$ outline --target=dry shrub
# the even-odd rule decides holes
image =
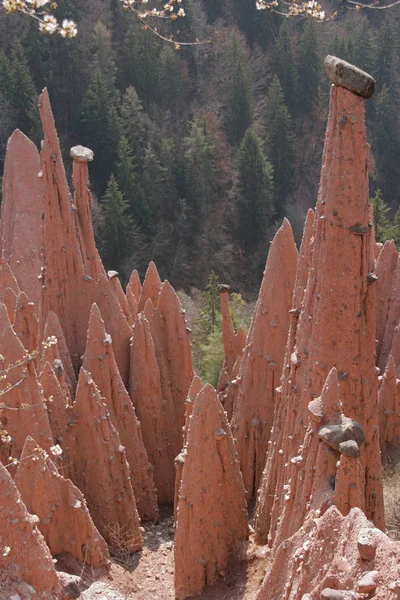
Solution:
[[[122,526],[117,523],[113,523],[108,526],[108,533],[107,538],[110,554],[121,564],[128,566],[132,563],[137,563],[139,554],[134,550],[137,545],[137,538],[133,533],[126,530],[126,527]]]
[[[387,533],[392,539],[400,541],[400,476],[399,472],[394,474],[385,476],[383,481],[385,513]]]

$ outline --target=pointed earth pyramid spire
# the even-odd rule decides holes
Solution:
[[[44,398],[37,377],[33,361],[22,345],[11,325],[5,305],[0,304],[0,351],[1,357],[0,368],[4,377],[0,384],[0,395],[1,399],[0,414],[0,421],[2,428],[6,431],[0,444],[0,454],[2,462],[8,462],[10,457],[19,458],[21,454],[27,435],[34,435],[44,449],[48,450],[53,444],[53,438],[48,417]]]
[[[143,441],[141,425],[136,416],[135,410],[128,393],[123,383],[115,360],[110,337],[107,333],[98,307],[95,303],[91,309],[85,354],[83,360],[83,366],[86,371],[90,372],[110,412],[110,418],[121,439],[121,443],[125,446],[126,456],[130,469],[131,481],[139,514],[142,520],[158,520],[157,500],[153,476],[153,468],[149,462],[148,457]]]
[[[41,169],[40,157],[35,144],[17,129],[11,136],[8,142],[2,183],[3,195],[1,210],[0,235],[1,243],[1,256],[7,260],[12,269],[20,287],[34,303],[38,312],[40,308],[41,282],[40,277],[44,259],[43,258],[42,220],[44,193],[43,179]]]
[[[150,299],[155,307],[157,306],[158,299],[160,292],[162,283],[157,269],[155,263],[151,261],[146,272],[145,277],[141,291],[141,294],[139,299],[138,312],[140,312],[143,310],[147,300]],[[136,289],[138,289],[137,283],[135,283]]]
[[[259,486],[265,464],[269,438],[273,423],[276,398],[275,389],[279,385],[282,372],[290,318],[289,311],[292,305],[292,296],[296,273],[298,254],[291,227],[286,218],[271,243],[260,291],[242,358],[239,376],[239,388],[234,405],[231,426],[239,456],[244,484],[249,499],[254,497]]]
[[[0,550],[0,571],[2,575],[1,593],[4,593],[4,598],[34,598],[38,600],[59,600],[61,596],[61,588],[50,552],[42,535],[36,526],[38,518],[29,514],[13,481],[6,468],[0,462]]]
[[[159,368],[153,339],[151,335],[150,327],[143,313],[139,313],[135,320],[131,349],[131,365],[130,396],[141,424],[143,438],[150,462],[154,469],[154,478],[159,504],[173,503],[175,482],[174,459],[180,451],[182,446],[182,431],[178,430],[174,419],[170,412],[169,407],[163,398]],[[181,441],[177,444],[175,439],[178,435]],[[174,450],[179,446],[178,451]]]
[[[137,303],[139,303],[142,291],[142,286],[140,280],[139,275],[137,270],[133,270],[130,276],[129,281],[127,285],[126,292],[128,296],[128,290],[134,296]]]
[[[189,427],[178,506],[175,540],[175,589],[176,597],[181,600],[201,593],[206,585],[214,583],[225,571],[230,563],[243,549],[243,544],[248,536],[248,526],[245,493],[231,432],[225,413],[212,385],[206,384],[196,398]]]
[[[123,547],[133,553],[142,547],[143,541],[140,529],[140,521],[132,488],[125,449],[111,420],[108,411],[90,374],[81,367],[77,389],[75,403],[68,411],[70,419],[66,435],[64,449],[67,467],[66,471],[70,478],[85,496],[93,520],[100,533],[111,547]]]
[[[333,85],[331,89],[331,99],[312,245],[308,280],[298,318],[295,345],[290,356],[286,355],[284,376],[282,380],[281,406],[283,431],[274,430],[271,440],[275,460],[268,461],[258,507],[273,498],[272,510],[268,510],[268,526],[270,543],[274,543],[278,527],[285,531],[285,536],[293,534],[298,524],[295,520],[291,523],[281,517],[284,508],[285,486],[299,487],[303,471],[291,463],[303,443],[308,419],[307,413],[309,402],[320,395],[327,374],[334,365],[337,369],[344,414],[358,422],[364,431],[367,442],[361,448],[360,462],[366,475],[363,493],[367,515],[379,527],[384,527],[382,483],[377,420],[377,381],[375,369],[375,333],[376,323],[374,286],[368,276],[373,261],[368,193],[368,145],[366,140],[364,119],[365,113],[364,100],[347,89]],[[259,518],[256,522],[256,532],[259,526],[265,531],[265,525]],[[274,444],[277,439],[282,440],[282,445]]]
[[[107,564],[109,555],[106,543],[99,533],[94,525],[90,515],[83,495],[77,487],[69,480],[60,475],[55,465],[49,457],[31,437],[27,437],[15,479],[15,483],[30,514],[36,515],[39,519],[38,527],[50,549],[52,555],[67,553],[73,556],[79,563],[94,567]]]

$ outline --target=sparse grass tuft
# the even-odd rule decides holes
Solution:
[[[385,512],[387,534],[394,540],[400,540],[400,473],[394,473],[396,474],[386,475],[383,480]]]

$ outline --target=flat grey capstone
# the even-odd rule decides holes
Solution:
[[[72,147],[70,151],[70,156],[75,160],[79,162],[89,162],[93,161],[94,157],[94,154],[92,150],[88,148],[81,145],[77,145],[77,146]]]
[[[229,292],[230,288],[230,285],[224,284],[218,284],[217,287],[219,292]]]
[[[343,87],[366,99],[371,97],[373,95],[375,87],[375,81],[372,76],[353,65],[337,57],[331,55],[327,55],[324,61],[325,69],[332,83],[338,86]]]
[[[115,277],[118,277],[119,273],[119,272],[114,270],[110,270],[108,271],[107,272],[108,278],[111,279]]]

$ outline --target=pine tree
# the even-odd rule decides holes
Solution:
[[[19,40],[15,37],[12,43],[7,67],[3,57],[2,62],[2,78],[8,83],[3,90],[7,99],[11,105],[15,114],[18,126],[21,129],[28,135],[31,131],[33,126],[37,124],[38,117],[37,106],[37,100],[38,96],[23,48]]]
[[[140,25],[131,21],[124,41],[122,61],[122,79],[123,87],[133,86],[136,90],[146,110],[148,110],[152,103],[156,103],[159,99],[160,95],[160,89],[159,82],[160,72],[159,59],[160,47],[159,40],[153,35],[149,35],[149,32],[143,31]]]
[[[234,145],[240,144],[245,132],[252,122],[252,94],[251,90],[247,59],[243,45],[237,33],[232,31],[229,38],[226,61],[226,84],[225,95],[226,101],[224,109],[224,119],[225,127],[229,141]]]
[[[120,136],[120,121],[117,113],[118,93],[114,86],[110,87],[102,73],[99,66],[95,65],[90,81],[90,85],[83,99],[80,118],[82,141],[95,152],[95,161],[92,167],[92,171],[99,190],[103,189],[106,182],[109,177],[116,155],[118,140]]]
[[[155,128],[150,118],[144,110],[140,99],[135,89],[130,85],[125,91],[120,109],[121,121],[121,127],[125,137],[126,137],[132,150],[134,158],[139,167],[143,158],[145,149],[151,138],[155,137]]]
[[[56,66],[60,65],[60,58],[58,55],[58,45],[54,38],[57,36],[44,36],[37,27],[37,23],[30,19],[28,26],[28,31],[26,37],[23,41],[23,45],[28,62],[30,71],[38,90],[43,88],[52,85]],[[64,48],[64,53],[66,45],[61,43]],[[57,40],[62,42],[62,39]]]
[[[397,247],[400,242],[400,209],[396,212],[393,219],[388,216],[390,212],[390,207],[385,202],[379,189],[377,189],[374,197],[370,198],[370,202],[372,203],[374,211],[374,221],[376,241],[383,243],[388,240],[394,239]]]
[[[0,53],[0,89],[4,95],[6,91],[10,89],[10,66],[9,61],[3,49]]]
[[[315,23],[309,18],[305,23],[298,45],[298,55],[299,107],[303,114],[310,112],[317,102],[318,98],[318,93],[321,71],[321,61]]]
[[[15,127],[16,120],[14,112],[10,103],[7,99],[4,94],[0,92],[0,172],[2,172],[2,168],[5,157],[5,151],[8,139],[12,132]]]
[[[395,242],[397,249],[400,250],[400,209],[398,209],[395,214],[393,219],[393,223],[391,239]]]
[[[279,217],[283,216],[284,210],[284,205],[289,195],[293,189],[295,173],[294,163],[295,159],[293,126],[291,117],[287,108],[284,102],[284,97],[278,76],[275,75],[269,88],[267,98],[265,110],[265,120],[266,140],[265,145],[267,155],[274,169],[275,200],[276,211]]]
[[[141,186],[143,190],[144,196],[151,207],[153,215],[158,219],[163,199],[163,181],[164,171],[159,160],[150,144],[149,143],[144,152],[143,165],[143,172],[141,180]]]
[[[159,60],[160,66],[160,88],[162,91],[160,98],[163,108],[170,110],[173,117],[177,119],[186,103],[187,92],[186,87],[186,83],[184,75],[184,66],[178,52],[169,45],[165,45],[161,51]]]
[[[382,89],[385,87],[390,97],[395,101],[397,100],[399,80],[400,45],[397,26],[391,17],[387,16],[381,23],[376,35],[376,39],[373,66],[374,73],[377,83],[377,88]]]
[[[75,39],[65,39],[58,35],[50,36],[43,35],[39,30],[36,22],[30,20],[28,34],[23,43],[27,58],[28,58],[31,72],[38,90],[48,87],[50,93],[53,113],[58,130],[66,137],[66,145],[72,145],[73,141],[69,139],[77,123],[78,112],[84,95],[88,86],[88,75],[93,58],[94,49],[91,33],[82,36],[81,32]],[[77,5],[81,7],[83,3],[69,2],[62,0],[62,8],[59,2],[57,12],[62,10],[66,17],[78,20],[80,11]]]
[[[268,226],[271,222],[274,213],[273,200],[273,168],[263,155],[262,143],[253,128],[249,128],[246,133],[240,146],[238,160],[238,179],[237,194],[238,216],[238,231],[240,239],[246,251],[251,252],[255,250],[259,242],[264,239]]]
[[[287,20],[285,19],[280,29],[275,51],[275,56],[274,61],[275,71],[278,76],[284,94],[285,102],[291,114],[294,115],[297,110],[297,100],[298,96],[297,89],[297,84],[298,78],[292,50],[292,41]]]
[[[209,23],[212,24],[219,18],[222,16],[224,8],[225,0],[205,0],[203,2],[207,17]]]
[[[374,31],[370,25],[367,17],[364,17],[357,25],[355,31],[352,31],[351,36],[352,46],[351,51],[349,54],[349,61],[370,74],[373,70],[373,54],[372,41],[374,37]]]
[[[133,157],[127,138],[122,135],[118,145],[116,165],[116,175],[118,186],[122,193],[129,207],[135,223],[139,225],[141,229],[146,235],[150,235],[153,227],[153,220],[150,208],[145,198],[142,187],[137,183]]]
[[[370,200],[374,209],[374,214],[375,236],[377,242],[385,242],[388,238],[390,227],[390,220],[387,215],[391,211],[384,201],[380,190],[378,188],[374,196]]]
[[[344,60],[350,60],[350,58],[348,50],[348,46],[346,42],[342,36],[338,36],[336,33],[333,41],[329,47],[329,53],[340,58]]]
[[[116,54],[112,47],[111,38],[111,33],[100,20],[95,24],[91,38],[90,52],[93,58],[93,61],[100,70],[105,81],[106,86],[110,91],[114,89],[115,84],[117,69],[115,61],[116,59]]]
[[[398,135],[399,127],[399,120],[396,104],[387,87],[385,85],[375,97],[375,112],[373,129],[375,146],[376,150],[377,178],[378,184],[385,198],[390,198],[393,205],[398,205],[400,200],[400,189],[399,185],[400,175],[400,166],[398,158],[400,154],[400,143]]]
[[[216,327],[218,323],[218,316],[220,315],[219,284],[219,276],[212,270],[208,277],[207,283],[201,295],[201,308],[199,320],[196,323],[197,328],[199,329],[203,338],[209,335]]]
[[[160,158],[160,162],[162,170],[161,187],[162,185],[162,200],[159,213],[161,219],[173,223],[177,222],[178,214],[180,209],[179,204],[179,197],[176,180],[176,151],[173,142],[169,139],[164,137],[161,141]]]
[[[129,255],[133,241],[133,223],[129,213],[129,207],[127,202],[118,187],[117,181],[112,173],[107,184],[106,191],[101,203],[102,221],[101,233],[105,259],[107,266],[118,270],[121,266],[124,259]]]
[[[252,0],[228,0],[231,15],[238,26],[245,35],[248,43],[252,48],[255,42],[256,42],[264,46],[266,45],[269,31],[267,24],[266,11],[261,11],[257,10],[256,2]]]
[[[110,33],[100,21],[95,26],[91,37],[92,61],[90,65],[90,71],[91,75],[88,88],[83,99],[80,114],[80,126],[83,142],[93,150],[95,155],[95,161],[91,168],[98,190],[102,193],[109,177],[115,160],[118,142],[121,135],[121,126],[118,108],[120,101],[120,96],[115,84],[116,69],[115,60],[115,54],[112,48]]]
[[[209,383],[217,389],[220,372],[224,361],[224,350],[222,334],[222,327],[221,318],[219,315],[219,327],[216,327],[208,336],[205,343],[200,344],[200,370],[203,381]]]
[[[214,202],[216,193],[215,156],[214,146],[205,126],[202,127],[198,122],[194,121],[192,124],[189,136],[184,140],[185,150],[185,176],[186,198],[189,210],[189,219],[191,222],[191,229],[198,232],[201,228],[205,213],[208,205]]]

